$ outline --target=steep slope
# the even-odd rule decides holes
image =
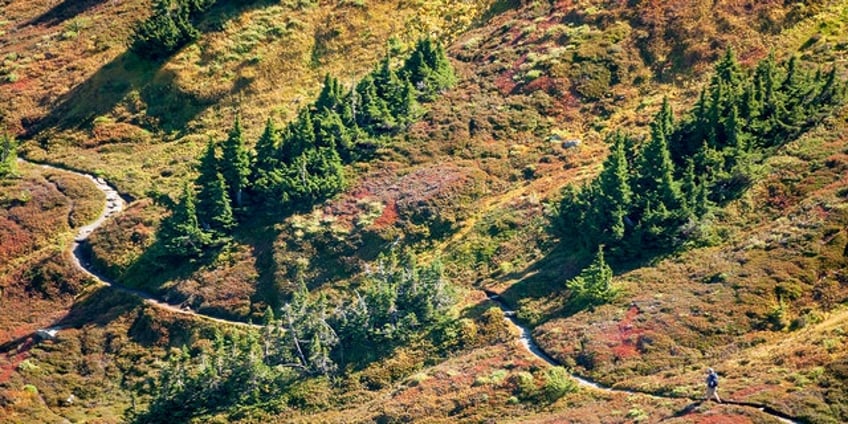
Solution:
[[[415,252],[422,267],[441,261],[457,302],[436,325],[409,325],[426,331],[393,337],[390,330],[376,332],[385,342],[359,346],[331,377],[286,366],[266,367],[261,361],[300,330],[291,322],[255,331],[195,320],[142,304],[139,299],[101,289],[79,301],[59,322],[66,327],[56,340],[33,345],[25,339],[36,326],[0,314],[0,321],[16,338],[4,344],[6,381],[0,380],[0,416],[15,422],[86,419],[155,421],[169,410],[168,420],[324,422],[478,421],[585,422],[768,422],[774,418],[748,407],[690,403],[700,395],[703,368],[713,365],[722,375],[722,396],[764,404],[808,423],[845,421],[846,183],[846,112],[841,110],[758,165],[750,190],[714,213],[707,242],[648,261],[616,264],[616,283],[624,293],[610,304],[576,312],[565,307],[569,296],[564,283],[588,261],[572,245],[549,234],[546,210],[565,184],[587,182],[597,174],[615,129],[643,135],[665,95],[679,114],[695,102],[715,59],[732,46],[746,67],[773,51],[781,59],[799,55],[805,65],[844,63],[848,9],[840,2],[619,2],[589,1],[465,3],[441,2],[259,2],[245,6],[218,5],[201,23],[202,38],[161,63],[147,63],[124,51],[122,42],[95,48],[103,37],[126,39],[131,22],[148,14],[145,2],[9,2],[2,97],[21,100],[2,106],[8,128],[33,138],[22,147],[27,156],[93,171],[139,199],[92,237],[94,259],[99,268],[126,283],[203,313],[236,320],[263,321],[267,305],[279,315],[300,307],[331,316],[374,294],[371,277],[387,264],[375,259],[390,250]],[[208,136],[220,139],[239,112],[252,145],[268,116],[285,123],[314,98],[327,71],[349,84],[374,67],[387,48],[399,55],[422,33],[444,34],[460,82],[428,105],[424,117],[380,147],[372,158],[345,167],[352,183],[342,194],[291,213],[274,210],[241,227],[227,246],[204,260],[171,268],[142,260],[167,209],[167,195],[196,174],[192,168]],[[521,349],[499,310],[481,290],[499,291],[546,352],[571,369],[611,386],[680,399],[577,390],[564,374]],[[30,169],[27,177],[2,187],[10,193],[41,190]],[[51,224],[50,228],[25,228],[10,236],[20,241],[68,227]],[[4,269],[12,293],[30,291],[35,285]],[[309,360],[329,335],[310,329]],[[7,252],[3,252],[28,269],[30,247]],[[69,307],[70,298],[48,293],[44,305]],[[42,283],[50,292],[63,277],[50,274]],[[37,67],[39,57],[73,65]],[[24,345],[28,362],[14,351]]]
[[[124,2],[120,5],[93,1],[83,6],[68,6],[68,1],[48,9],[47,2],[12,2],[4,48],[6,83],[0,86],[5,98],[17,100],[2,107],[5,125],[13,131],[39,140],[24,147],[30,157],[59,161],[72,167],[102,172],[127,192],[139,197],[153,188],[170,193],[178,186],[172,182],[192,172],[184,166],[200,151],[208,136],[220,137],[237,113],[241,115],[251,139],[258,136],[267,117],[286,122],[318,91],[324,75],[330,73],[348,84],[372,68],[381,56],[391,50],[404,51],[425,33],[449,37],[472,24],[489,2],[462,2],[425,1],[414,4],[393,1],[357,2],[219,2],[200,20],[201,39],[155,64],[126,51],[126,43],[135,24],[151,13],[146,2]],[[136,161],[142,155],[147,161]]]

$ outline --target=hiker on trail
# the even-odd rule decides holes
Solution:
[[[718,384],[718,375],[712,368],[708,368],[707,372],[706,385],[707,386],[706,390],[705,401],[713,398],[719,403],[721,403],[721,400],[717,392]]]

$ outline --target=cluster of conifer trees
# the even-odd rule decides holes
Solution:
[[[195,26],[196,21],[218,0],[153,0],[152,15],[146,20],[138,24],[134,29],[129,41],[130,49],[138,55],[146,59],[155,60],[166,58],[187,44],[197,39],[200,33]]]
[[[599,176],[583,187],[566,186],[553,227],[564,240],[590,251],[604,244],[610,252],[623,257],[636,257],[672,247],[686,236],[687,223],[695,223],[708,212],[711,204],[725,202],[738,196],[751,182],[750,167],[757,157],[803,133],[829,114],[845,98],[846,86],[837,78],[836,69],[803,71],[795,57],[779,64],[772,55],[763,60],[751,71],[743,71],[730,49],[718,64],[709,85],[702,93],[698,102],[681,123],[675,123],[669,103],[665,100],[651,127],[651,135],[638,152],[633,151],[634,140],[620,133],[613,135],[611,151]]]
[[[187,184],[170,217],[164,221],[158,237],[169,255],[180,257],[198,257],[205,248],[226,239],[237,224],[237,219],[268,210],[289,210],[306,207],[340,192],[346,186],[343,164],[366,159],[383,138],[402,129],[419,118],[422,109],[418,101],[428,101],[456,82],[453,70],[442,47],[428,38],[418,42],[415,48],[399,69],[394,69],[388,55],[378,67],[345,93],[337,79],[327,76],[320,94],[314,103],[300,110],[296,118],[280,131],[270,119],[255,146],[255,154],[246,147],[239,118],[220,147],[211,139],[200,161],[199,175],[194,184]]]
[[[258,334],[215,336],[211,348],[192,357],[186,348],[172,352],[155,385],[154,398],[147,411],[134,416],[134,421],[147,423],[185,421],[195,414],[238,405],[244,406],[276,401],[285,403],[285,394],[300,376],[334,375],[350,364],[373,360],[400,343],[437,325],[452,301],[443,278],[441,265],[437,263],[419,267],[412,256],[400,258],[393,253],[379,259],[375,267],[362,282],[363,294],[356,293],[352,300],[333,303],[324,295],[311,296],[303,284],[290,301],[275,314],[270,308],[266,311],[263,330]]]
[[[328,375],[338,370],[337,363],[359,362],[370,357],[377,352],[385,352],[423,330],[430,328],[442,317],[452,301],[443,277],[443,267],[437,262],[424,266],[418,265],[412,255],[401,259],[393,253],[378,259],[376,268],[367,273],[361,286],[363,293],[356,292],[348,299],[338,301],[333,307],[324,295],[311,298],[304,284],[295,292],[290,302],[283,306],[277,315],[266,312],[266,335],[273,347],[267,351],[269,360],[275,364],[292,364],[307,373]]]

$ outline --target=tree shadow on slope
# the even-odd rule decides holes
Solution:
[[[265,219],[250,222],[236,237],[237,242],[250,245],[255,262],[255,268],[258,275],[256,283],[256,289],[250,300],[252,313],[258,317],[264,312],[265,308],[270,306],[274,310],[278,310],[280,306],[280,289],[277,279],[278,266],[274,258],[274,245],[281,232],[276,227]]]
[[[559,245],[545,256],[522,270],[504,276],[499,279],[501,282],[516,281],[500,294],[503,298],[513,306],[517,306],[521,299],[541,300],[565,289],[564,282],[577,275],[583,267],[592,259],[582,251],[575,252],[570,250],[565,246]]]
[[[127,109],[141,116],[133,123],[149,130],[181,131],[195,117],[221,98],[206,98],[178,89],[175,83],[177,76],[172,70],[162,70],[163,63],[144,61],[131,52],[125,52],[101,68],[87,80],[61,97],[45,116],[33,122],[23,122],[25,129],[24,138],[30,139],[46,130],[66,131],[91,129],[96,118],[109,114],[122,102],[127,104]],[[234,85],[233,89],[243,88],[244,84]],[[138,105],[140,99],[145,105]]]
[[[575,248],[561,242],[549,253],[523,270],[500,277],[498,281],[502,283],[516,281],[501,293],[501,297],[519,311],[519,318],[525,319],[526,312],[533,316],[533,325],[539,325],[555,318],[570,316],[593,306],[573,302],[566,288],[566,282],[575,277],[592,262],[594,255],[581,248]],[[679,250],[670,248],[665,250],[645,250],[635,257],[623,257],[608,256],[608,264],[617,275],[651,265]],[[560,305],[555,305],[544,314],[520,310],[522,301],[535,303],[540,302],[561,301]]]
[[[224,98],[235,95],[248,87],[252,81],[242,78],[234,80],[229,90],[205,96],[179,89],[176,72],[163,68],[168,58],[157,61],[144,60],[130,51],[126,51],[102,67],[85,81],[61,96],[46,115],[36,120],[27,120],[22,123],[25,129],[23,138],[32,139],[45,130],[65,131],[90,129],[97,118],[108,114],[123,102],[129,111],[138,115],[133,123],[151,131],[181,132],[186,130],[186,125],[204,111]],[[276,4],[268,0],[257,0],[233,5],[229,2],[213,7],[197,26],[204,33],[222,30],[227,22],[250,10]],[[82,12],[103,0],[88,0],[80,3],[67,0],[37,20],[50,22]]]
[[[179,305],[188,300],[185,296],[173,297],[174,292],[167,290],[164,286],[169,282],[183,280],[195,274],[203,267],[213,263],[224,246],[220,244],[207,248],[199,258],[189,258],[179,257],[168,254],[163,242],[157,240],[125,271],[117,283],[128,287],[141,289],[152,295],[161,297],[163,301],[173,305]]]
[[[52,327],[73,327],[77,328],[87,324],[92,324],[103,327],[113,322],[123,315],[142,305],[144,301],[136,296],[118,291],[105,286],[100,286],[80,300],[74,303],[66,315],[55,323]]]
[[[65,0],[41,15],[21,25],[22,26],[32,26],[41,25],[54,26],[79,15],[98,5],[106,2],[106,0]]]
[[[103,327],[108,325],[123,315],[142,305],[143,299],[102,286],[94,289],[80,300],[74,303],[65,315],[44,328],[46,329],[78,328],[88,324],[92,324]],[[37,331],[0,344],[0,353],[8,353],[22,348],[33,342],[37,342],[47,337],[47,332]]]

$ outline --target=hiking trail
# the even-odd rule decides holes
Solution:
[[[105,196],[104,210],[97,219],[78,229],[71,247],[71,257],[73,265],[90,276],[100,284],[108,288],[139,297],[152,306],[175,313],[192,316],[211,322],[244,327],[261,328],[259,325],[213,317],[165,302],[147,292],[122,286],[94,268],[84,257],[84,246],[91,234],[99,228],[109,219],[124,210],[126,203],[117,190],[102,179],[89,174],[57,166],[23,160],[24,162],[47,169],[70,173],[89,179]],[[510,309],[503,299],[498,294],[486,291],[487,298],[496,304],[503,312],[506,320],[519,331],[518,342],[535,357],[552,366],[561,366],[562,364],[548,354],[533,340],[530,329],[520,323],[517,319],[515,311]],[[576,374],[570,374],[580,386],[611,393],[621,393],[635,395],[642,395],[658,398],[678,399],[682,398],[626,389],[618,389],[606,386]],[[725,399],[722,403],[755,408],[784,423],[797,424],[797,419],[763,404]],[[525,193],[529,188],[523,187],[498,197],[496,201],[490,201],[487,205],[499,204],[519,193]],[[466,225],[460,233],[467,233],[473,225]],[[455,241],[460,237],[453,236],[448,240]],[[697,402],[701,399],[686,398]],[[442,248],[449,243],[443,243]]]
[[[93,221],[79,228],[71,245],[71,260],[74,266],[88,275],[101,285],[114,290],[139,297],[146,303],[161,309],[180,314],[192,316],[211,322],[246,327],[260,328],[260,325],[217,318],[184,308],[179,305],[170,304],[145,291],[122,286],[104,274],[95,269],[85,257],[84,247],[92,233],[98,229],[110,218],[115,216],[124,210],[126,202],[115,188],[109,185],[105,180],[86,173],[48,164],[23,160],[27,163],[46,169],[69,173],[89,179],[105,196],[105,203],[104,208],[99,217]]]
[[[510,309],[506,303],[498,294],[488,291],[484,291],[488,299],[496,304],[502,311],[506,320],[519,331],[519,342],[529,352],[537,358],[552,366],[563,366],[560,362],[548,354],[533,340],[530,329],[519,322],[516,316],[516,311]],[[618,389],[604,385],[569,371],[571,377],[575,379],[580,386],[611,393],[620,393],[632,395],[642,395],[655,398],[678,399],[688,399],[700,403],[701,399],[686,397],[669,396],[643,391],[627,389]],[[722,404],[727,404],[754,408],[774,418],[783,423],[792,424],[799,424],[798,420],[767,405],[752,402],[738,401],[730,399],[722,399]]]

